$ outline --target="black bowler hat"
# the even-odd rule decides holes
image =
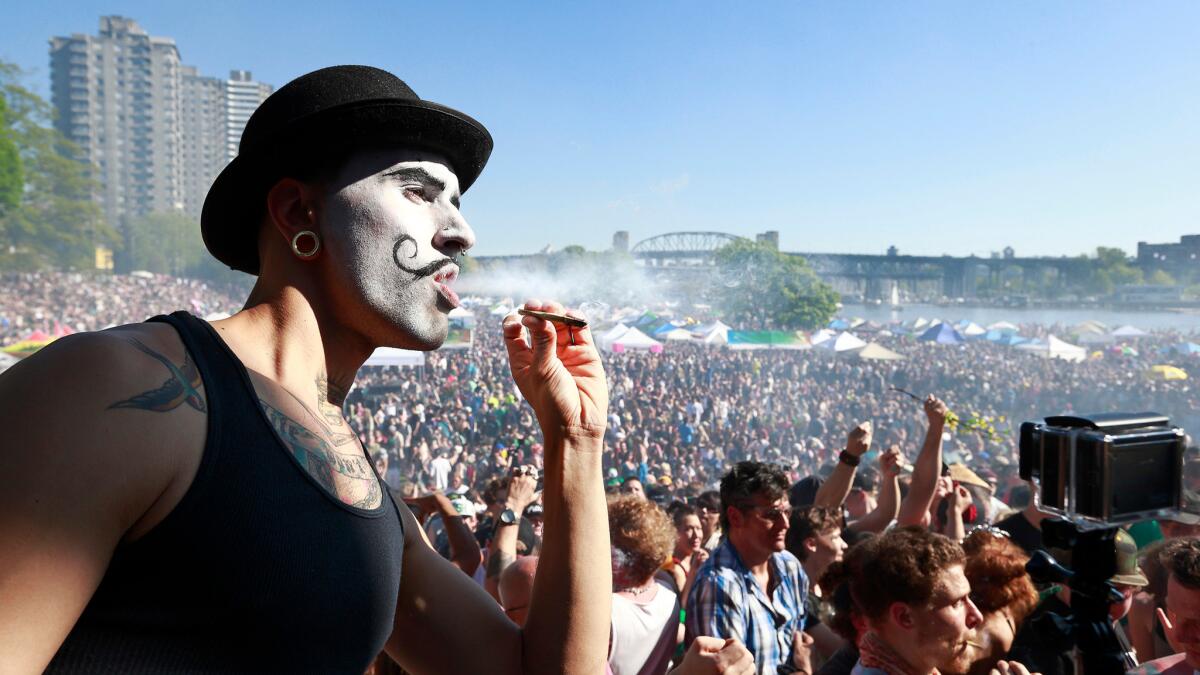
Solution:
[[[202,237],[212,255],[232,268],[252,274],[259,273],[257,238],[267,191],[275,182],[312,159],[340,151],[395,146],[438,152],[448,159],[464,193],[480,174],[492,150],[493,140],[484,126],[463,113],[420,98],[402,80],[383,70],[367,66],[347,65],[320,69],[295,79],[268,97],[249,119],[241,138],[238,155],[218,176],[206,196],[201,218]]]

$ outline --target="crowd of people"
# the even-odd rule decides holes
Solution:
[[[817,674],[1074,672],[1065,647],[1049,638],[1039,617],[1067,612],[1070,589],[1035,585],[1024,565],[1039,547],[1042,515],[1017,474],[1017,424],[1058,412],[1156,410],[1191,432],[1200,431],[1199,361],[1162,352],[1186,336],[1166,333],[1141,339],[1138,350],[1075,363],[1049,360],[983,341],[944,346],[893,334],[875,340],[907,356],[903,361],[865,361],[812,350],[737,351],[713,346],[671,344],[665,351],[604,354],[610,397],[604,457],[613,571],[610,673],[691,673],[701,654],[735,672]],[[418,514],[431,545],[495,598],[512,621],[521,624],[532,592],[543,525],[539,491],[543,441],[535,416],[513,383],[497,320],[480,310],[470,349],[431,351],[421,367],[366,367],[344,403],[344,415],[389,487]],[[1200,623],[1200,524],[1184,519],[1163,522],[1148,540],[1119,537],[1113,627],[1127,644],[1128,665],[1149,673],[1200,666],[1195,627]],[[0,288],[0,343],[11,344],[34,330],[94,330],[182,307],[200,316],[236,311],[235,293],[190,280],[139,276],[93,276],[41,273],[6,275]],[[1171,381],[1146,377],[1149,366],[1166,362],[1181,366],[1191,379]],[[381,657],[374,672],[395,668]]]
[[[242,304],[233,298],[245,296],[245,289],[225,288],[222,284],[147,273],[125,275],[121,274],[50,272],[0,273],[0,347],[19,342],[36,331],[49,335],[98,330],[112,326],[143,321],[151,316],[183,308],[203,317],[215,314],[232,315]]]
[[[1190,432],[1200,432],[1200,393],[1190,380],[1168,381],[1146,377],[1151,365],[1172,361],[1200,377],[1196,358],[1159,356],[1155,348],[1180,342],[1181,335],[1167,334],[1142,341],[1139,355],[1112,355],[1079,363],[1047,359],[983,341],[960,345],[940,345],[897,336],[875,338],[909,357],[903,361],[875,361],[833,357],[819,350],[736,351],[708,346],[671,344],[663,353],[631,352],[604,355],[611,397],[605,462],[609,477],[616,482],[635,477],[658,502],[695,495],[715,485],[728,466],[746,458],[783,464],[793,479],[828,471],[848,433],[862,421],[872,422],[878,448],[898,447],[909,452],[923,432],[924,416],[910,392],[937,392],[954,413],[946,432],[947,453],[1005,490],[1015,482],[1016,430],[1021,422],[1064,412],[1155,410]],[[364,368],[348,400],[348,417],[366,446],[387,457],[389,485],[413,484],[415,489],[481,489],[486,480],[522,463],[539,464],[535,420],[506,376],[507,364],[494,319],[481,315],[471,349],[431,353],[422,368]]]

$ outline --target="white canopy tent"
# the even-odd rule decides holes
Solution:
[[[425,363],[425,352],[386,347],[381,347],[376,349],[363,365],[366,366],[424,367]]]
[[[659,339],[672,342],[689,341],[695,341],[695,338],[691,332],[682,328],[677,328],[663,334],[659,335]]]
[[[663,347],[662,343],[648,336],[644,333],[636,328],[630,328],[617,338],[611,341],[608,346],[608,350],[613,352],[632,351],[643,351],[660,352]]]
[[[877,343],[871,342],[857,352],[856,356],[861,359],[895,361],[904,360],[908,357],[883,347]]]
[[[602,349],[607,350],[613,341],[618,338],[626,332],[630,330],[630,327],[622,323],[618,323],[600,335],[596,339],[596,344]]]
[[[988,325],[987,328],[990,332],[992,330],[1004,333],[1018,333],[1020,329],[1017,325],[1007,321],[1000,321]]]
[[[867,344],[866,342],[849,332],[843,332],[835,337],[824,341],[819,344],[814,345],[815,348],[831,351],[837,353],[843,353],[852,352],[864,348]]]
[[[829,329],[822,329],[815,332],[809,337],[809,341],[814,347],[834,338],[837,336],[837,332]]]
[[[967,338],[983,336],[987,333],[987,329],[974,322],[968,322],[965,326],[960,329],[961,334]]]
[[[723,336],[727,334],[731,327],[718,320],[711,323],[693,326],[690,330],[695,337],[707,341],[708,337],[715,332],[719,332]]]
[[[1087,350],[1083,347],[1070,344],[1050,334],[1045,342],[1035,342],[1017,345],[1016,349],[1029,352],[1045,358],[1057,358],[1073,362],[1081,362],[1087,359]]]
[[[1148,336],[1148,333],[1131,325],[1125,325],[1113,330],[1111,334],[1114,338],[1136,338]]]

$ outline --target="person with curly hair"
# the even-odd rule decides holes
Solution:
[[[860,658],[853,675],[928,675],[948,666],[953,672],[966,672],[969,665],[969,639],[973,630],[981,624],[983,617],[970,597],[971,587],[964,573],[966,557],[961,547],[949,539],[919,527],[894,529],[868,543],[870,550],[860,557],[851,570],[850,591],[868,630],[859,640]]]
[[[964,573],[970,585],[970,598],[982,615],[982,621],[975,629],[974,637],[968,648],[969,668],[964,671],[956,670],[960,663],[954,661],[939,668],[942,673],[969,673],[973,675],[986,675],[1011,648],[1018,628],[1038,604],[1038,594],[1025,567],[1029,557],[1022,548],[1001,531],[989,528],[975,530],[963,540],[962,547],[966,555]]]
[[[654,503],[638,495],[628,494],[612,498],[608,503],[613,582],[612,616],[610,634],[609,667],[614,675],[662,674],[666,672],[677,642],[680,606],[673,579],[667,573],[655,574],[671,556],[676,540],[675,528],[667,514]]]

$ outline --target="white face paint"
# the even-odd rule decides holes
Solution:
[[[441,157],[427,153],[399,150],[358,153],[348,162],[323,208],[320,226],[335,273],[330,291],[336,313],[361,310],[369,317],[363,331],[378,345],[432,350],[444,341],[449,326],[445,315],[459,303],[451,286],[459,271],[451,258],[474,244],[474,233],[458,211],[459,187],[457,177]],[[353,325],[363,325],[358,315]]]

